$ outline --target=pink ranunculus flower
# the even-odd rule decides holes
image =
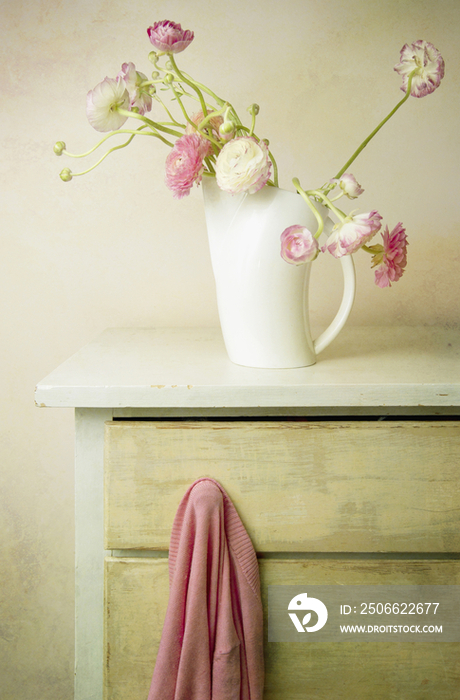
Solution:
[[[149,27],[147,31],[150,41],[157,50],[167,53],[177,53],[181,52],[187,48],[194,38],[193,31],[182,29],[181,25],[168,20],[154,22],[154,25]]]
[[[298,265],[315,260],[319,252],[319,246],[317,241],[312,234],[306,227],[299,225],[294,225],[285,229],[281,235],[281,257],[287,262],[294,265]]]
[[[271,169],[268,147],[264,141],[258,141],[253,137],[244,136],[233,139],[224,145],[218,156],[215,168],[217,185],[223,190],[232,194],[243,192],[253,194],[262,188],[269,180]]]
[[[139,114],[143,115],[152,109],[152,96],[145,90],[140,87],[143,82],[148,80],[146,75],[136,70],[134,63],[130,62],[128,63],[123,63],[120,71],[117,77],[119,79],[123,79],[130,98],[130,108],[137,108]]]
[[[359,184],[354,176],[350,173],[345,173],[338,179],[331,180],[331,182],[337,183],[340,187],[346,196],[350,199],[355,199],[365,191]]]
[[[199,185],[202,179],[202,174],[204,169],[203,160],[206,156],[208,152],[208,142],[203,139],[197,134],[186,134],[177,140],[173,148],[166,158],[166,172],[165,176],[166,184],[174,193],[174,197],[180,199],[188,195],[193,185],[195,184]]]
[[[375,209],[370,212],[347,217],[344,222],[337,224],[328,238],[325,245],[322,250],[326,250],[337,258],[356,252],[360,247],[368,242],[377,233],[381,226],[381,222],[382,218]]]
[[[129,110],[130,102],[128,90],[126,88],[124,80],[119,78],[113,79],[107,77],[93,89],[88,92],[86,109],[87,117],[90,123],[97,131],[106,132],[119,129],[127,120],[127,116],[119,113],[119,109]]]
[[[422,97],[433,92],[440,84],[442,78],[444,77],[445,67],[444,61],[439,51],[429,42],[423,40],[419,40],[410,45],[406,43],[401,50],[400,55],[400,61],[394,68],[404,79],[400,90],[407,91],[409,74],[416,69],[416,72],[412,79],[411,91],[411,95],[415,97]]]
[[[403,274],[407,263],[407,238],[405,230],[400,221],[390,233],[387,226],[382,236],[383,238],[383,245],[376,245],[371,247],[371,250],[376,251],[372,259],[372,267],[376,267],[375,274],[375,281],[376,285],[382,288],[387,287],[391,287],[391,283],[399,280]]]
[[[211,129],[212,135],[216,140],[220,140],[219,129],[223,121],[222,116],[213,116],[210,120],[206,126]],[[196,128],[204,118],[202,110],[197,113],[193,114],[191,118],[194,125],[188,123],[185,132],[186,134],[197,133]],[[213,150],[210,142],[205,139],[205,137],[200,137],[204,139],[208,145],[209,153]]]

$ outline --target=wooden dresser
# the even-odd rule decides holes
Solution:
[[[460,332],[436,328],[347,328],[321,356],[315,367],[287,370],[262,370],[236,366],[228,361],[218,329],[110,329],[37,384],[36,405],[75,408],[76,442],[76,700],[146,700],[168,597],[168,545],[171,526],[178,504],[191,482],[202,476],[214,477],[223,485],[236,507],[258,553],[265,610],[268,585],[460,584]],[[306,644],[266,643],[266,700],[460,700],[460,643],[371,643],[357,642]]]

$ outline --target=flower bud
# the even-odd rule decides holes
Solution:
[[[159,58],[156,51],[151,51],[148,55],[148,57],[149,61],[155,65],[158,61]]]
[[[354,199],[364,192],[363,188],[359,184],[354,176],[350,173],[344,173],[339,180],[335,179],[331,180],[331,183],[339,185],[343,193],[350,199]]]
[[[157,71],[153,71],[151,75],[152,79],[156,80],[157,79],[160,77],[160,73]]]
[[[60,174],[60,178],[65,182],[72,180],[72,174],[70,168],[67,167],[62,170]]]
[[[164,78],[164,82],[165,84],[169,84],[173,82],[174,78],[174,77],[172,73],[168,73]]]
[[[66,144],[62,141],[58,141],[54,146],[54,148],[53,149],[55,154],[59,156],[63,154],[62,153],[66,148]]]
[[[247,111],[251,114],[256,115],[258,115],[260,108],[258,104],[254,103],[253,104],[249,106]]]
[[[220,135],[224,137],[234,133],[235,129],[235,127],[234,123],[230,120],[223,122],[219,127],[219,131]]]

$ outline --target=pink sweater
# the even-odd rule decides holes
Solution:
[[[179,505],[172,528],[169,557],[170,595],[161,639],[148,700],[262,700],[264,672],[263,663],[263,621],[258,564],[252,543],[230,499],[220,484],[209,478],[198,479],[188,490]]]

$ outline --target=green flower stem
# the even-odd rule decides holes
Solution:
[[[171,120],[172,124],[173,125],[177,126],[183,129],[185,129],[185,125],[182,124],[177,121],[171,113],[170,111],[158,95],[155,96],[156,101],[160,103],[165,110]]]
[[[62,154],[71,158],[84,158],[90,155],[100,147],[106,141],[113,136],[118,136],[118,134],[131,134],[134,136],[156,136],[152,131],[140,131],[146,128],[145,126],[142,126],[137,129],[133,131],[132,129],[117,129],[117,131],[111,131],[110,134],[106,134],[97,144],[84,153],[70,153],[64,149],[62,152]]]
[[[181,74],[190,82],[188,84],[196,86],[199,90],[204,92],[213,98],[217,102],[219,106],[225,105],[225,100],[219,97],[211,90],[206,86],[199,82],[193,79],[186,73],[182,72]]]
[[[156,79],[148,79],[144,81],[143,81],[137,86],[140,88],[149,87],[158,83],[162,83],[163,81],[162,79],[158,78]]]
[[[194,127],[194,129],[198,130],[197,126],[192,120],[189,116],[182,102],[181,98],[172,84],[171,83],[171,88],[186,120],[190,124]],[[210,141],[213,147],[214,152],[218,153],[220,146],[219,142],[214,139],[211,135],[206,132],[199,131],[204,137]],[[205,112],[207,112],[207,108],[205,106]],[[182,136],[182,134],[179,135]]]
[[[160,57],[159,55],[156,60],[152,62],[155,68],[155,71],[160,74],[160,72],[166,75],[162,77],[159,75],[148,80],[153,84],[158,84],[162,83],[164,84],[166,76],[170,75],[174,77],[173,72],[169,69],[160,65],[158,61]],[[163,56],[167,56],[169,55],[163,52],[161,55]],[[149,58],[150,60],[150,55]]]
[[[319,238],[324,228],[324,222],[322,217],[301,186],[298,178],[293,178],[292,182],[297,191],[308,205],[312,211],[318,223],[318,228],[314,236],[315,238]]]
[[[174,145],[173,143],[161,135],[161,134],[153,132],[152,135],[157,138],[165,144],[172,148]]]
[[[207,109],[206,110],[207,114],[200,123],[196,127],[198,131],[202,131],[203,128],[209,123],[211,119],[217,116],[221,116],[226,110],[229,107],[226,103],[220,110],[216,110],[209,113]]]
[[[272,154],[270,150],[269,151],[269,156],[273,166],[273,176],[274,186],[278,187],[279,186],[278,181],[278,167],[275,159]]]
[[[237,113],[235,109],[231,104],[232,103],[228,103],[230,108],[231,113],[234,121],[237,128],[241,128],[243,124]]]
[[[125,143],[121,144],[110,149],[99,159],[96,163],[86,170],[78,173],[72,173],[72,177],[83,175],[95,169],[108,155],[114,151],[119,150],[128,146],[137,134],[135,131]],[[147,133],[144,135],[150,135],[158,138],[166,144],[172,147],[174,145],[168,141],[163,137],[159,134],[152,133],[148,134]]]
[[[256,119],[256,115],[254,110],[252,110],[251,113],[252,118],[251,122],[251,126],[248,134],[250,137],[253,136],[255,127]]]
[[[171,90],[172,90],[184,116],[187,122],[191,125],[204,137],[208,139],[211,143],[216,154],[220,148],[219,142],[206,132],[203,131],[197,127],[197,126],[189,116],[183,104],[181,97],[177,92],[173,85],[171,85]],[[205,107],[206,114],[209,111],[205,105]]]
[[[418,69],[414,69],[409,75],[408,80],[408,86],[405,95],[392,110],[380,123],[363,142],[337,174],[334,179],[339,179],[345,172],[370,141],[384,125],[406,101],[410,97],[412,80],[414,75]]]
[[[208,174],[215,174],[215,170],[212,162],[209,157],[207,157],[204,159],[208,169]]]
[[[169,59],[176,73],[180,80],[184,82],[196,92],[199,98],[203,114],[204,115],[207,111],[205,101],[201,91],[198,86],[194,84],[194,81],[187,79],[181,72],[177,66],[173,53],[170,54],[168,54]]]
[[[118,111],[121,115],[129,117],[136,118],[142,121],[149,126],[156,132],[159,130],[174,136],[179,137],[183,135],[179,132],[169,128],[160,123],[151,120],[144,116],[132,111],[126,110],[119,108]]]
[[[110,132],[110,133],[105,135],[96,145],[86,152],[81,154],[73,154],[64,149],[62,152],[63,155],[74,158],[80,158],[85,157],[89,155],[99,148],[105,141],[113,136],[120,134],[132,134],[133,136],[140,135],[151,136],[155,135],[151,132],[144,132],[141,130],[146,128],[146,125],[145,125],[136,130],[122,129]]]
[[[72,173],[72,177],[83,175],[89,172],[97,167],[111,152],[124,148],[129,145],[134,138],[135,134],[133,134],[125,143],[114,147],[108,150],[96,163],[86,170],[78,173]]]
[[[188,123],[194,126],[196,126],[195,125],[192,120],[189,116],[183,104],[181,97],[172,84],[171,83],[170,87],[177,101],[182,112],[184,117]]]
[[[339,199],[344,196],[344,192],[341,192],[340,194],[333,198],[329,198],[330,203],[331,202],[334,202],[338,200]]]
[[[362,244],[361,249],[368,253],[372,255],[376,255],[376,253],[380,252],[384,249],[383,248],[382,246],[379,246],[381,250],[376,250],[371,248],[375,248],[378,246],[368,247],[367,245],[363,245]]]
[[[182,97],[186,97],[195,101],[200,104],[200,102],[197,96],[188,92],[184,91],[182,91],[182,93],[178,96]],[[215,110],[215,106],[205,101],[206,109],[208,113]],[[178,95],[177,90],[175,91]]]
[[[195,127],[197,131],[210,141],[213,146],[215,153],[217,156],[222,147],[221,143],[215,139],[212,135],[212,127],[209,131],[204,131],[204,128],[208,125],[212,118],[222,115],[228,107],[226,103],[220,110],[216,110],[209,112],[205,118]]]
[[[325,193],[320,190],[308,190],[306,192],[307,196],[314,196],[318,197],[323,201],[324,205],[328,208],[338,217],[341,222],[345,221],[346,217],[345,213],[333,205],[331,200],[327,196]]]
[[[203,84],[193,79],[188,73],[182,72],[182,75],[186,77],[190,82],[190,84],[197,86],[200,90],[204,92],[213,98],[217,103],[220,106],[228,105],[234,119],[233,120],[238,128],[242,123],[235,109],[232,104],[216,95],[213,91]]]
[[[244,129],[247,131],[249,131],[248,127],[243,127],[242,122],[237,113],[235,109],[231,103],[223,100],[215,95],[210,91],[209,91],[211,95],[215,98],[219,105],[226,105],[228,110],[227,117],[229,112],[231,115],[231,120],[235,125],[236,131]]]

